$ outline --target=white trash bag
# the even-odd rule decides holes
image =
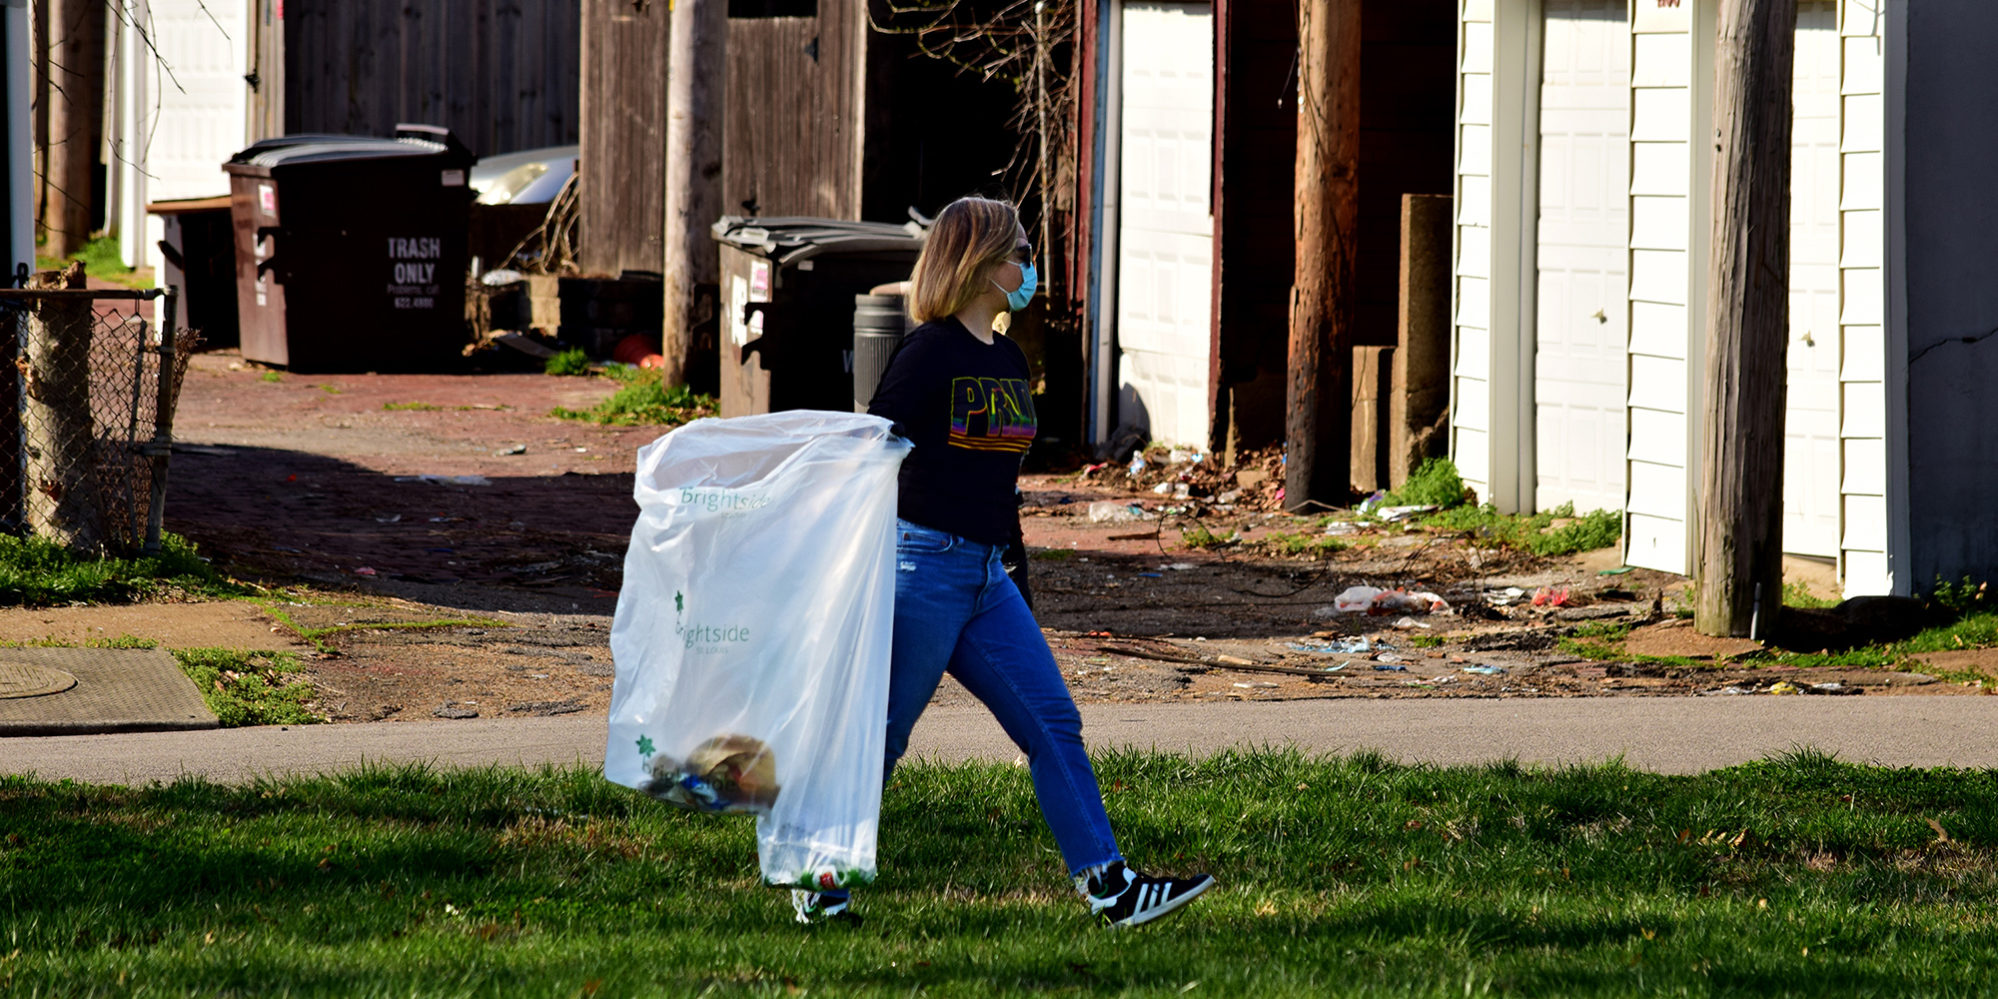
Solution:
[[[616,666],[604,769],[606,778],[694,811],[755,813],[762,875],[768,884],[824,889],[867,883],[875,875],[893,612],[897,472],[911,445],[891,432],[889,420],[861,414],[796,411],[687,424],[639,450],[634,495],[639,506],[610,640]]]

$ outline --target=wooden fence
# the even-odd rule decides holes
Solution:
[[[398,121],[449,126],[477,155],[578,142],[580,9],[574,0],[294,0],[283,7],[286,131],[388,135]]]

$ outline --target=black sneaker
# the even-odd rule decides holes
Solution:
[[[834,925],[859,926],[863,918],[850,910],[851,899],[849,894],[843,893],[837,895],[793,889],[791,894],[796,922],[805,925]]]
[[[1212,876],[1202,874],[1190,879],[1148,877],[1131,870],[1120,860],[1112,864],[1100,874],[1088,879],[1085,889],[1093,913],[1109,926],[1118,927],[1142,925],[1174,912],[1215,885]]]

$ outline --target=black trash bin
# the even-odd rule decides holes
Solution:
[[[262,141],[237,154],[224,168],[230,176],[241,340],[244,358],[307,372],[409,371],[438,370],[459,356],[466,341],[465,300],[469,207],[475,195],[466,180],[476,159],[447,129],[402,124],[393,139],[334,135],[296,135]]]
[[[793,409],[847,410],[854,405],[855,298],[878,286],[908,279],[926,234],[919,226],[809,218],[748,219],[725,216],[711,230],[720,247],[722,313],[720,414],[726,417]]]

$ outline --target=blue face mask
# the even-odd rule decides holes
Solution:
[[[1016,265],[1021,271],[1022,281],[1018,289],[1005,293],[1008,306],[1011,311],[1021,311],[1029,306],[1037,289],[1037,273],[1034,265],[1030,263]],[[1003,292],[1006,290],[995,281],[991,282]]]

